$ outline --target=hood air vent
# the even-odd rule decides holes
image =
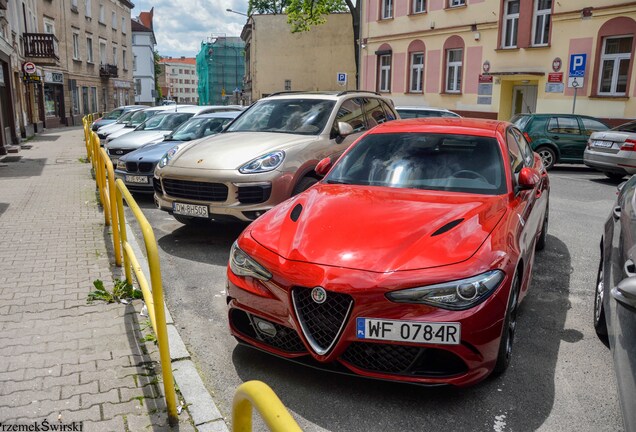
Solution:
[[[293,222],[296,222],[298,219],[301,213],[303,208],[301,204],[297,204],[292,210],[290,216],[290,217]]]
[[[433,236],[431,237],[439,235],[451,230],[465,220],[462,218],[450,222],[447,224],[441,227],[431,235]]]

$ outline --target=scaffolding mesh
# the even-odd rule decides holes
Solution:
[[[213,35],[201,44],[201,49],[196,58],[197,73],[199,81],[198,88],[200,105],[216,105],[239,104],[243,88],[243,79],[245,66],[244,61],[244,42],[238,37],[227,37],[223,35]]]

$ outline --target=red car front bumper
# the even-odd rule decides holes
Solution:
[[[465,263],[433,269],[385,274],[285,260],[250,240],[248,250],[251,255],[257,248],[259,261],[275,276],[268,282],[236,276],[228,269],[229,324],[232,334],[247,344],[276,355],[328,368],[344,369],[354,374],[379,379],[434,385],[448,384],[459,386],[475,384],[489,375],[496,362],[512,277],[509,272],[499,287],[484,301],[471,309],[460,311],[450,311],[422,304],[394,303],[384,296],[389,291],[468,277],[492,269],[479,262]],[[427,344],[357,338],[356,321],[358,317],[426,323],[459,323],[461,327],[461,341],[457,345]],[[298,309],[308,307],[312,312],[302,313],[306,331],[310,327],[311,336],[324,341],[327,346],[331,338],[333,343],[324,354],[319,354],[311,345],[300,323]],[[308,298],[309,291],[319,285],[327,291],[327,301],[318,308],[309,301],[298,304],[300,298]],[[256,324],[259,319],[267,321],[276,331],[266,335]]]

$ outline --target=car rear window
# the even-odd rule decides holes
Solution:
[[[347,153],[338,162],[325,180],[329,183],[363,185],[461,192],[492,195],[498,195],[506,192],[506,187],[503,162],[498,142],[493,138],[465,135],[416,133],[388,133],[384,134],[371,134],[364,137]]]
[[[636,133],[636,122],[630,122],[618,126],[612,129],[613,130],[617,131],[624,132]]]
[[[511,118],[510,122],[517,126],[519,129],[524,130],[530,119],[530,116],[526,115],[521,115],[517,114]]]

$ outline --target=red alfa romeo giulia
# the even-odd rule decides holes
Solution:
[[[548,223],[549,179],[541,161],[515,126],[506,122],[470,119],[422,119],[384,123],[364,135],[333,165],[325,158],[315,169],[324,179],[303,193],[275,207],[246,228],[232,247],[227,275],[230,329],[239,341],[281,357],[368,377],[433,385],[448,384],[463,386],[476,383],[493,372],[502,373],[510,364],[519,304],[529,288],[535,251],[545,246]]]

